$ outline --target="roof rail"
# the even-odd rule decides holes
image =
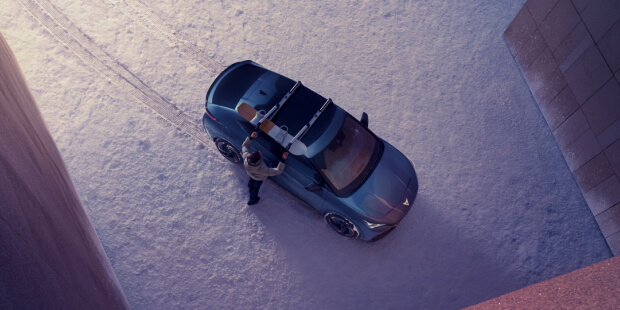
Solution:
[[[287,152],[289,149],[295,141],[300,140],[303,138],[303,137],[309,130],[318,118],[327,108],[332,102],[332,98],[329,98],[323,105],[315,114],[305,126],[295,135],[291,141],[287,144],[286,148]]]
[[[298,88],[302,85],[301,81],[297,81],[290,91],[289,90],[283,98],[264,115],[257,124],[255,128],[259,128],[260,126],[264,121],[272,119],[288,101]]]

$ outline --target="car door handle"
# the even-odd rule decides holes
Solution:
[[[311,192],[317,191],[321,189],[321,187],[320,185],[315,183],[312,183],[306,186],[305,185],[305,189]]]

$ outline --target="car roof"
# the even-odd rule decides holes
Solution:
[[[288,132],[294,136],[309,122],[325,103],[328,100],[303,85],[290,97],[289,101],[272,120],[276,124],[280,126],[284,125],[288,127]],[[328,106],[301,140],[307,145],[311,144],[328,128],[339,108],[333,104]]]
[[[295,81],[265,68],[251,61],[243,61],[230,66],[219,75],[209,90],[207,101],[234,110],[241,102],[246,102],[258,110],[268,111],[280,101],[295,85]],[[286,126],[290,135],[294,136],[303,128],[325,103],[327,99],[301,84],[280,111],[271,119],[277,126]],[[335,104],[331,104],[325,110],[301,140],[308,146],[318,139],[329,126],[338,110],[345,112]]]

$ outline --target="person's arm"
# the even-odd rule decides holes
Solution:
[[[284,162],[280,161],[282,162],[279,162],[278,166],[274,168],[270,168],[268,171],[268,175],[271,176],[276,176],[280,174],[284,171],[285,166],[286,166]]]
[[[250,136],[246,138],[242,145],[242,155],[244,158],[248,156],[250,152],[250,150],[249,149],[252,142],[252,140],[256,138],[258,134],[257,132],[253,132]]]
[[[275,176],[281,174],[284,170],[285,166],[286,166],[284,162],[289,154],[289,152],[284,152],[278,165],[276,168],[273,168],[269,169],[269,172],[270,176]]]
[[[250,153],[249,149],[252,142],[252,139],[249,137],[247,137],[243,143],[242,146],[242,154],[243,158],[246,158]]]

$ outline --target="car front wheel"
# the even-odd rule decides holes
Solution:
[[[335,213],[326,213],[324,216],[326,223],[335,231],[341,235],[350,238],[359,238],[359,231],[355,224],[351,221],[345,217]]]
[[[223,139],[218,138],[214,140],[217,147],[217,148],[221,155],[230,161],[236,164],[240,164],[242,161],[242,157],[238,149],[231,144],[227,141]]]

